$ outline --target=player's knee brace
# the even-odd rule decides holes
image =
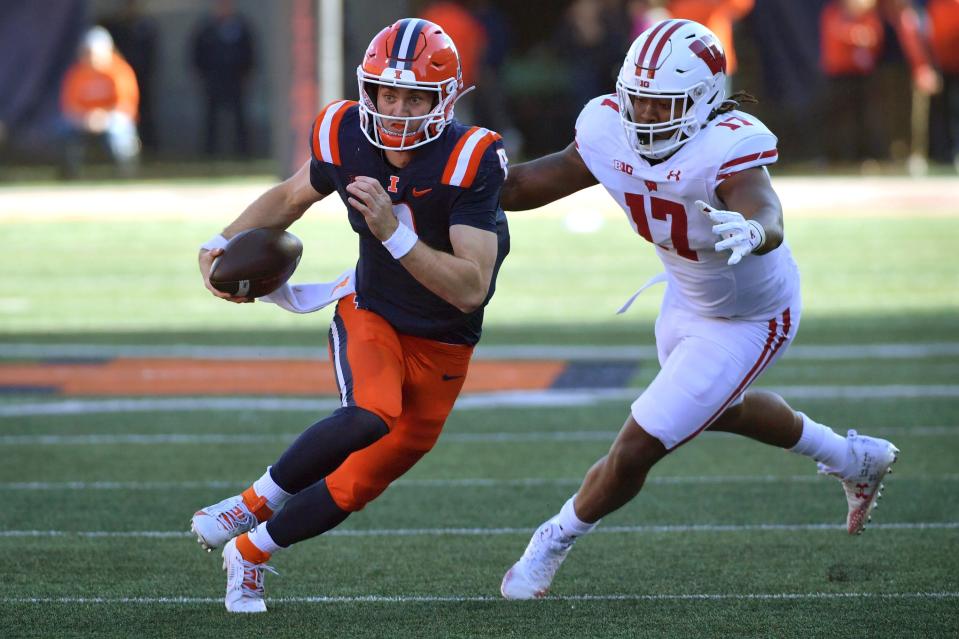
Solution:
[[[328,417],[314,424],[303,432],[272,467],[271,473],[277,484],[287,492],[296,493],[322,479],[337,468],[349,455],[370,445],[389,432],[387,425],[380,417],[360,407],[342,407]]]

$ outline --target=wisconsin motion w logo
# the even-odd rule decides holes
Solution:
[[[714,76],[720,72],[726,73],[726,56],[716,40],[710,35],[704,35],[691,43],[689,46],[693,53],[703,60]]]

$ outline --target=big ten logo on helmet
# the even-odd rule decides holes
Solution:
[[[614,169],[622,172],[628,175],[632,175],[634,170],[632,166],[627,163],[617,159],[613,159],[613,165]]]

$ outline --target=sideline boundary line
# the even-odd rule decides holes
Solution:
[[[598,601],[746,601],[750,600],[775,601],[857,599],[925,599],[935,600],[959,598],[959,592],[944,591],[940,592],[890,592],[886,593],[852,592],[827,593],[823,592],[795,593],[756,593],[734,594],[728,593],[565,595],[551,595],[537,601],[589,602]],[[338,596],[269,597],[269,601],[274,604],[398,603],[482,603],[507,602],[502,597],[489,595],[461,596],[421,595],[347,595]],[[11,604],[76,604],[97,605],[103,604],[170,605],[223,604],[223,597],[8,597],[0,599],[0,603]],[[508,605],[525,605],[519,602]]]
[[[161,481],[132,482],[112,481],[15,482],[0,483],[0,491],[121,490],[138,491],[161,490],[220,489],[243,489],[250,482],[238,481]],[[533,487],[538,486],[578,486],[583,478],[528,478],[506,479],[474,478],[450,479],[399,479],[391,484],[391,488],[493,488],[503,486]],[[748,483],[815,483],[832,479],[817,474],[782,476],[771,475],[701,476],[667,476],[647,478],[645,485],[682,485],[697,484],[714,485]],[[897,484],[904,481],[921,481],[954,482],[959,481],[959,474],[925,475],[904,476],[896,473],[895,480]]]
[[[708,533],[723,532],[733,533],[761,531],[771,532],[824,531],[846,530],[846,524],[819,523],[815,524],[672,524],[633,526],[609,526],[597,528],[592,534],[704,532]],[[529,527],[469,528],[332,529],[323,536],[348,537],[382,537],[393,536],[416,537],[529,535],[535,526]],[[167,539],[196,538],[191,531],[74,531],[52,530],[0,530],[0,538],[52,538],[56,537],[105,538],[136,538]],[[959,521],[945,522],[916,522],[869,524],[869,530],[948,530],[959,529]]]
[[[208,433],[204,434],[176,433],[83,434],[77,435],[46,434],[28,435],[0,435],[0,446],[112,445],[178,445],[185,444],[248,445],[282,443],[291,443],[301,432],[285,432],[281,433]],[[610,442],[617,436],[617,431],[593,430],[587,431],[544,431],[522,432],[459,433],[453,432],[441,435],[441,443],[474,444],[557,442],[583,443],[588,442]],[[862,429],[874,435],[921,436],[959,436],[959,426],[927,426]],[[734,437],[729,433],[707,431],[699,436],[716,437]]]

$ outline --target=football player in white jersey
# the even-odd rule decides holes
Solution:
[[[620,508],[638,494],[652,465],[706,429],[735,433],[813,458],[821,471],[840,478],[848,501],[847,529],[851,535],[862,532],[898,450],[890,442],[849,432],[846,439],[792,408],[776,393],[749,389],[753,381],[786,350],[797,332],[801,309],[798,271],[783,236],[782,208],[765,167],[777,160],[777,139],[757,118],[736,109],[747,93],[725,100],[725,55],[716,36],[701,24],[686,20],[664,20],[646,30],[632,43],[618,77],[616,94],[597,97],[586,105],[577,120],[575,141],[562,151],[512,168],[501,194],[504,210],[533,209],[599,182],[622,207],[633,230],[653,245],[665,268],[666,290],[655,328],[660,371],[636,401],[609,452],[592,466],[579,489],[556,515],[537,528],[522,557],[505,573],[500,590],[506,599],[542,598],[576,539],[592,530],[603,516]]]

